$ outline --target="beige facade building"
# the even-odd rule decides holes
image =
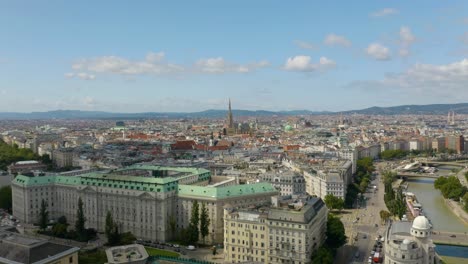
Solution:
[[[73,150],[69,148],[64,148],[60,149],[57,149],[52,152],[52,160],[55,166],[59,168],[72,167],[73,165]]]
[[[325,239],[327,216],[328,210],[321,199],[309,197],[301,199],[277,201],[273,197],[273,203],[248,207],[236,209],[232,206],[225,206],[224,219],[225,223],[224,246],[225,244],[224,259],[226,263],[246,262],[251,263],[289,263],[302,264],[311,262],[312,253],[320,247]]]
[[[346,196],[347,187],[352,179],[352,162],[348,160],[332,160],[330,161],[326,161],[323,165],[319,165],[308,171],[304,171],[304,176],[306,184],[306,192],[311,195],[315,195],[323,199],[324,199],[327,194],[331,194],[344,200]]]
[[[188,226],[193,200],[205,204],[209,212],[210,222],[210,234],[206,239],[206,243],[223,243],[223,206],[227,204],[238,206],[247,206],[270,200],[271,196],[279,192],[269,183],[260,183],[245,185],[235,185],[219,187],[206,186],[210,177],[210,172],[204,169],[180,167],[141,166],[137,165],[118,170],[103,172],[91,172],[80,175],[71,176],[55,175],[51,176],[31,177],[20,175],[12,182],[13,202],[13,215],[22,222],[32,224],[38,221],[41,202],[43,198],[47,202],[50,219],[56,219],[64,215],[72,224],[76,217],[78,199],[81,198],[84,204],[84,211],[86,219],[86,227],[104,231],[106,214],[109,210],[123,232],[131,231],[138,238],[155,241],[166,241],[174,238],[175,234],[169,226],[169,219],[175,219],[177,230]]]

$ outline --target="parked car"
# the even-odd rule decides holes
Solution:
[[[188,248],[187,249],[192,251],[195,250],[195,246],[191,245],[190,245],[186,247]]]

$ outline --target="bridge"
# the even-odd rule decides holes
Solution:
[[[448,162],[450,161],[440,161],[424,160],[420,159],[422,160],[417,160],[423,165],[428,165],[426,166],[435,165],[443,165],[459,167],[464,167],[468,166],[468,161]]]
[[[463,233],[440,231],[434,230],[432,234],[432,239],[435,244],[443,244],[461,246],[468,246],[468,234],[467,232]]]
[[[398,172],[398,176],[409,177],[416,177],[433,178],[439,178],[441,175],[425,173],[416,173],[402,172]]]

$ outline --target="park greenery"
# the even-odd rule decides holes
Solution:
[[[459,180],[456,176],[449,176],[447,177],[440,177],[435,180],[434,185],[435,188],[441,191],[442,195],[447,199],[451,199],[456,201],[460,201],[464,196],[467,192],[467,188],[462,185]]]
[[[344,202],[342,198],[337,197],[332,194],[327,194],[324,199],[324,201],[327,207],[331,210],[342,210],[344,207]]]
[[[393,189],[393,181],[397,178],[397,174],[393,172],[388,171],[383,173],[384,189],[385,190],[384,199],[386,205],[391,215],[395,216],[401,219],[406,212],[406,203],[401,187],[396,190]]]
[[[409,153],[409,151],[399,150],[386,150],[381,152],[380,154],[380,158],[384,160],[388,160],[399,159],[406,157]]]
[[[51,164],[51,161],[49,155],[40,156],[34,153],[31,149],[25,148],[19,148],[17,144],[10,145],[6,143],[0,139],[0,170],[6,170],[8,165],[15,162],[19,161],[30,160],[38,160],[42,162],[47,165]]]
[[[436,156],[436,151],[433,149],[423,150],[425,151],[415,150],[408,151],[402,150],[386,150],[381,152],[379,157],[383,160],[391,160],[400,159],[408,157],[420,156],[427,157],[432,157]],[[445,149],[447,150],[439,151],[439,153],[444,153],[453,154],[454,152],[455,151],[451,150]]]
[[[81,264],[90,264],[103,263],[107,263],[107,256],[105,251],[101,249],[92,249],[94,250],[86,251],[79,251],[78,258],[78,262]]]
[[[38,233],[46,235],[60,238],[64,238],[74,240],[81,242],[85,242],[94,239],[96,236],[96,230],[91,228],[85,228],[85,224],[86,220],[84,216],[83,207],[83,203],[80,197],[78,201],[77,218],[75,224],[75,229],[67,230],[69,225],[65,216],[62,216],[57,219],[57,222],[51,225],[49,219],[49,213],[47,209],[48,205],[46,201],[42,199],[40,209],[38,225],[39,229]]]
[[[367,157],[358,160],[356,167],[356,173],[354,178],[354,182],[348,185],[347,193],[345,198],[344,205],[345,208],[353,208],[353,206],[358,197],[359,193],[365,193],[371,181],[372,174],[375,169],[372,158]]]
[[[11,186],[4,186],[0,188],[0,208],[5,210],[11,213],[12,211],[12,191]]]
[[[107,238],[107,246],[114,246],[132,244],[136,239],[136,237],[130,232],[120,233],[118,225],[113,219],[112,215],[110,211],[108,211],[106,215],[105,226],[105,234]]]
[[[347,239],[344,226],[340,219],[336,216],[330,213],[328,216],[327,226],[326,237],[325,243],[312,255],[312,264],[332,264],[338,248],[342,246],[346,243]]]

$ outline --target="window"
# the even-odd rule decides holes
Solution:
[[[69,259],[69,263],[73,263],[73,256],[70,256]]]

